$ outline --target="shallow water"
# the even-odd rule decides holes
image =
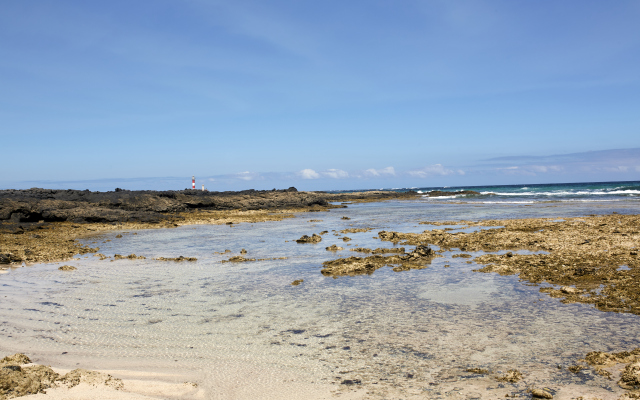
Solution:
[[[0,313],[1,351],[15,350],[87,366],[108,365],[149,370],[175,368],[202,373],[199,379],[207,380],[207,372],[224,360],[238,360],[300,371],[316,382],[362,381],[374,396],[388,386],[400,391],[418,390],[433,396],[436,382],[459,382],[467,378],[459,372],[470,367],[482,367],[497,373],[514,367],[545,385],[609,385],[603,378],[557,370],[557,365],[569,366],[592,350],[621,351],[640,346],[640,318],[635,315],[599,312],[589,305],[562,303],[538,292],[539,287],[523,285],[517,277],[472,272],[477,266],[447,252],[424,269],[397,273],[386,267],[369,276],[331,278],[320,275],[321,262],[341,256],[362,255],[348,250],[357,247],[389,247],[393,244],[374,238],[380,230],[420,232],[431,227],[418,221],[500,218],[567,217],[615,211],[626,213],[639,211],[636,202],[601,205],[573,203],[558,205],[539,204],[530,208],[517,205],[459,205],[417,201],[358,204],[329,212],[300,214],[295,219],[233,226],[186,226],[174,229],[131,232],[116,240],[117,232],[92,240],[106,256],[135,254],[146,256],[147,260],[100,260],[91,256],[64,263],[44,264],[14,269],[0,277]],[[220,263],[244,248],[250,258],[288,257],[284,259],[241,263]],[[327,230],[320,244],[297,244],[294,239]],[[176,257],[181,255],[199,258],[197,262],[155,262],[154,257]],[[340,229],[368,227],[370,232],[339,234]],[[79,270],[65,273],[56,269],[63,264],[75,265]],[[346,249],[334,254],[324,249],[333,243]],[[295,279],[305,279],[300,286],[290,286]],[[227,248],[233,253],[219,255]],[[344,243],[343,235],[353,239]]]

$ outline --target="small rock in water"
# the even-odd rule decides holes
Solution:
[[[300,285],[305,280],[301,279],[297,279],[299,280],[294,280],[291,284],[291,285],[296,286]]]
[[[197,258],[193,257],[188,257],[180,256],[176,258],[170,258],[160,257],[154,258],[154,260],[163,261],[172,261],[177,262],[188,261],[192,262],[197,261]]]
[[[70,271],[77,270],[77,268],[73,266],[65,265],[58,267],[58,270],[65,271]]]
[[[497,378],[498,381],[508,382],[513,383],[515,383],[522,379],[522,375],[520,371],[516,370],[508,370],[506,374],[502,376]]]
[[[475,367],[477,368],[470,368],[466,369],[466,372],[469,372],[477,374],[486,374],[490,372],[486,369],[480,368]]]
[[[319,243],[322,239],[322,237],[314,233],[311,237],[307,235],[303,235],[300,239],[296,240],[297,243]]]

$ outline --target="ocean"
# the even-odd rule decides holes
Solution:
[[[593,183],[439,188],[413,188],[425,195],[417,200],[354,204],[325,212],[303,213],[282,221],[228,225],[183,226],[173,229],[112,232],[85,241],[110,258],[102,260],[87,254],[69,262],[40,264],[12,269],[0,276],[0,352],[24,352],[41,362],[76,368],[179,372],[180,379],[195,381],[207,392],[207,398],[247,398],[228,395],[230,388],[246,384],[253,398],[266,398],[293,387],[293,382],[331,387],[342,392],[365,386],[368,398],[405,398],[412,395],[434,398],[491,398],[507,389],[525,396],[527,387],[469,378],[466,368],[484,368],[498,374],[517,367],[533,383],[550,387],[583,385],[593,394],[610,384],[603,376],[558,371],[594,350],[621,351],[640,347],[640,317],[632,314],[605,313],[585,304],[566,304],[539,292],[540,287],[520,282],[518,277],[473,272],[478,266],[450,251],[433,260],[425,269],[395,272],[385,267],[370,275],[333,278],[320,274],[323,261],[360,254],[349,250],[358,247],[394,247],[377,239],[377,231],[419,232],[435,228],[463,232],[473,229],[456,225],[454,221],[509,218],[561,218],[609,213],[632,214],[640,213],[640,182]],[[266,260],[241,263],[222,263],[245,248],[247,257]],[[325,232],[319,244],[298,244],[295,240],[302,236]],[[153,257],[197,257],[197,262],[162,262]],[[146,256],[145,260],[113,259],[115,254]],[[427,197],[430,190],[451,191],[451,196]],[[419,225],[423,221],[453,221],[447,226]],[[74,272],[57,270],[63,263],[79,268]],[[345,249],[335,252],[324,250],[333,243]],[[481,195],[458,195],[460,190],[475,190]],[[340,231],[361,227],[361,232],[345,233]],[[304,280],[299,286],[290,285],[294,280]]]
[[[600,182],[544,184],[512,185],[480,186],[410,188],[420,193],[427,193],[433,190],[451,192],[451,196],[446,198],[440,197],[439,200],[454,199],[477,202],[485,204],[500,203],[527,203],[557,201],[562,202],[580,201],[585,202],[601,202],[622,201],[640,198],[640,181],[628,181],[626,182]],[[461,195],[455,193],[464,190],[472,190],[480,193],[480,195]]]

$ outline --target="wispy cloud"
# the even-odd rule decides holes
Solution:
[[[363,175],[366,176],[372,177],[387,176],[395,176],[396,174],[394,167],[390,166],[385,168],[379,169],[375,169],[371,168],[364,171]]]
[[[262,178],[259,173],[255,173],[248,171],[244,171],[230,176],[233,178],[239,179],[247,181],[257,180]]]
[[[434,176],[442,176],[451,175],[456,173],[455,171],[447,168],[440,164],[434,164],[418,169],[407,171],[408,174],[414,177],[423,178]]]
[[[487,172],[494,171],[512,175],[517,174],[534,176],[538,175],[583,173],[590,175],[601,173],[619,173],[624,174],[638,170],[638,164],[640,164],[640,148],[632,149],[619,149],[541,156],[530,156],[526,155],[495,158],[484,160],[471,168],[479,172]],[[590,179],[586,175],[584,179]]]

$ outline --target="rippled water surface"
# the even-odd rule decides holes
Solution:
[[[148,257],[144,260],[100,260],[92,255],[64,263],[32,265],[0,276],[0,327],[3,351],[21,351],[78,363],[147,369],[178,368],[205,372],[223,360],[242,360],[303,371],[316,381],[339,383],[354,379],[377,388],[385,385],[437,394],[429,382],[457,379],[452,371],[476,366],[500,372],[515,367],[545,383],[583,383],[590,380],[570,373],[546,373],[559,365],[568,365],[592,350],[620,351],[640,346],[640,320],[635,315],[600,312],[584,304],[563,304],[538,292],[539,288],[521,283],[517,277],[472,272],[478,266],[446,253],[424,269],[396,273],[385,267],[369,276],[331,278],[320,275],[321,262],[341,256],[360,255],[348,250],[357,247],[389,247],[393,245],[374,238],[380,229],[419,233],[430,226],[418,225],[418,221],[528,217],[565,217],[615,211],[629,213],[638,211],[636,202],[609,205],[541,204],[532,207],[440,204],[429,202],[391,202],[354,205],[328,212],[301,214],[289,220],[231,226],[186,226],[173,229],[112,233],[94,240],[106,256],[135,254]],[[248,258],[286,257],[286,259],[240,263],[220,263],[246,248]],[[294,239],[327,230],[320,244],[297,244]],[[197,262],[154,261],[154,257],[175,257],[180,255],[199,258]],[[339,234],[339,229],[369,227],[369,232]],[[78,270],[65,273],[57,269],[62,264],[75,265]],[[324,249],[333,243],[346,249],[334,254]],[[305,281],[297,287],[290,284],[297,278]],[[344,243],[343,235],[353,239]],[[214,254],[229,249],[232,253]]]

